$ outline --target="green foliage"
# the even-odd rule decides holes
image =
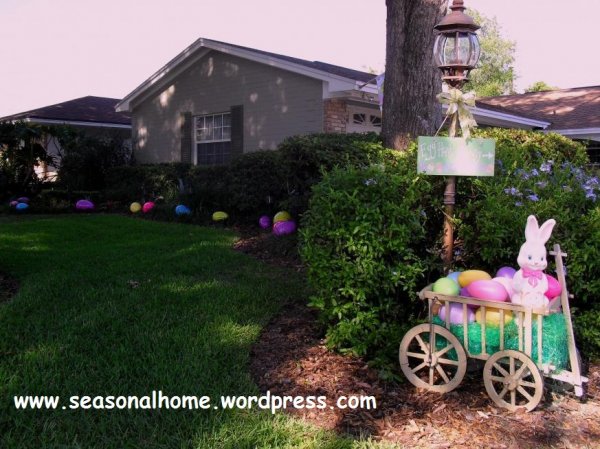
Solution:
[[[61,147],[61,158],[58,174],[59,182],[69,189],[88,190],[104,189],[106,182],[106,177],[110,168],[132,163],[132,151],[124,138],[119,133],[107,131],[100,135],[95,135],[67,127],[61,127],[56,130],[58,140]]]
[[[37,189],[41,183],[35,172],[35,168],[44,163],[50,164],[54,162],[52,157],[48,155],[45,145],[45,136],[53,132],[50,128],[24,122],[0,122],[0,184],[2,188],[2,196],[9,194],[18,194],[32,191]]]
[[[600,308],[596,305],[591,309],[575,315],[574,322],[576,333],[576,342],[581,352],[587,355],[591,358],[600,359]]]
[[[303,213],[307,207],[311,192],[311,187],[321,179],[324,173],[336,167],[363,167],[373,163],[379,163],[385,156],[385,151],[377,134],[371,133],[367,134],[318,134],[291,137],[282,142],[278,148],[281,153],[283,175],[288,198],[281,206],[296,215]]]
[[[428,269],[424,226],[427,220],[422,200],[431,194],[431,183],[413,173],[403,172],[405,162],[401,161],[397,166],[336,169],[325,175],[323,181],[314,187],[309,211],[305,215],[301,229],[302,256],[308,267],[308,276],[316,292],[312,299],[312,305],[320,310],[322,318],[329,324],[327,335],[329,344],[341,350],[372,357],[378,356],[378,349],[396,345],[414,308],[415,292],[423,286]]]
[[[515,54],[515,42],[504,38],[502,35],[500,26],[495,18],[490,19],[470,8],[468,13],[481,28],[479,33],[481,48],[481,57],[477,68],[471,72],[468,88],[474,90],[479,97],[494,96],[514,93],[514,86],[515,74],[514,70]]]
[[[551,86],[545,82],[543,81],[537,81],[525,89],[525,93],[539,92],[556,90],[559,88]]]
[[[335,170],[315,186],[309,209],[301,226],[302,254],[309,267],[309,278],[316,292],[313,302],[328,325],[328,340],[335,348],[371,357],[381,366],[395,362],[395,353],[402,327],[419,314],[421,305],[413,300],[415,292],[440,276],[443,178],[433,176],[422,179],[416,176],[415,147],[395,159],[387,159],[384,166],[365,169]],[[567,253],[568,284],[581,314],[580,327],[593,325],[593,316],[586,313],[596,301],[600,288],[600,187],[598,179],[582,169],[588,161],[584,146],[559,135],[500,129],[484,129],[475,132],[475,137],[496,138],[496,177],[461,177],[458,182],[455,268],[481,268],[493,273],[503,265],[515,266],[519,249],[524,240],[524,228],[527,216],[534,213],[541,221],[553,217],[558,221],[550,244],[557,241]],[[596,345],[590,338],[599,329],[586,327],[578,331],[586,348]]]
[[[226,210],[235,221],[246,220],[255,221],[261,214],[271,214],[284,208],[296,217],[300,217],[307,208],[311,187],[321,179],[324,173],[336,167],[356,166],[361,167],[391,158],[390,152],[383,149],[377,134],[314,134],[289,138],[282,143],[277,151],[262,151],[244,154],[228,165],[211,167],[179,164],[165,164],[115,168],[110,170],[107,179],[107,198],[123,201],[133,201],[141,198],[152,199],[162,195],[167,203],[183,202],[196,211],[206,215],[218,210]]]

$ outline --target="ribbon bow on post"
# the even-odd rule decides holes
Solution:
[[[477,126],[469,107],[475,107],[475,92],[471,91],[463,94],[459,89],[451,88],[448,92],[444,92],[437,95],[437,98],[440,103],[448,105],[446,113],[446,119],[451,117],[452,119],[449,129],[449,136],[456,137],[457,125],[460,125],[463,137],[469,139],[471,135],[471,129]]]

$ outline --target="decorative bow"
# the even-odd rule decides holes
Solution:
[[[451,116],[452,120],[449,129],[449,136],[456,136],[457,125],[460,125],[463,137],[469,140],[471,133],[471,129],[477,126],[469,107],[474,107],[476,94],[472,91],[463,94],[459,89],[454,88],[450,88],[448,92],[444,92],[437,95],[437,98],[440,103],[448,105],[446,113],[447,118]]]
[[[523,277],[528,280],[529,284],[534,287],[538,286],[538,282],[542,279],[543,273],[541,270],[532,270],[524,268],[523,269]]]

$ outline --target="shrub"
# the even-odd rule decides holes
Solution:
[[[59,182],[71,190],[93,190],[104,189],[106,185],[106,176],[111,168],[131,163],[132,159],[131,147],[123,136],[116,132],[106,131],[99,135],[90,134],[67,127],[56,128],[56,132],[61,148],[61,155],[58,173]]]
[[[407,174],[396,166],[337,169],[324,176],[323,181],[314,187],[309,209],[301,223],[302,258],[308,264],[308,276],[316,292],[310,301],[329,325],[327,333],[329,344],[339,349],[361,355],[376,357],[380,348],[387,348],[388,344],[396,345],[414,307],[409,303],[415,299],[415,292],[423,286],[428,269],[424,225],[427,217],[420,200],[430,193],[431,185],[427,180],[417,177],[415,173]]]
[[[164,197],[166,201],[176,201],[180,192],[179,179],[185,178],[189,170],[189,164],[183,164],[175,163],[173,164],[164,164],[129,166],[121,166],[112,168],[107,171],[106,181],[107,185],[107,197],[114,200],[127,202],[145,200],[151,200],[160,196]]]
[[[281,154],[282,172],[285,183],[287,198],[280,206],[297,216],[302,215],[307,208],[312,186],[321,180],[324,173],[336,167],[365,167],[373,163],[380,163],[388,154],[382,145],[380,137],[376,133],[358,134],[328,134],[324,133],[301,136],[296,136],[286,139],[279,145],[278,149]]]
[[[315,186],[301,234],[303,258],[309,266],[309,278],[316,292],[312,301],[328,324],[328,342],[336,348],[374,358],[378,365],[396,364],[396,349],[401,337],[402,324],[419,313],[419,302],[413,301],[415,293],[440,275],[443,177],[430,176],[419,178],[416,174],[415,146],[397,159],[385,158],[385,168],[335,170]],[[502,265],[515,266],[527,216],[534,213],[542,221],[554,216],[558,223],[550,243],[558,242],[567,253],[568,287],[575,295],[574,312],[578,335],[584,348],[600,352],[597,336],[600,331],[600,322],[592,307],[600,289],[600,213],[597,202],[600,191],[597,179],[582,168],[588,160],[583,146],[561,136],[511,130],[486,129],[477,131],[476,136],[496,138],[496,177],[485,178],[467,177],[458,179],[456,214],[456,268],[482,268],[494,273]],[[390,234],[389,222],[396,231]]]

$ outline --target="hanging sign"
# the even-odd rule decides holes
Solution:
[[[418,160],[417,172],[429,175],[468,176],[494,176],[495,150],[495,139],[472,139],[441,137],[433,137],[419,136],[418,141]]]

